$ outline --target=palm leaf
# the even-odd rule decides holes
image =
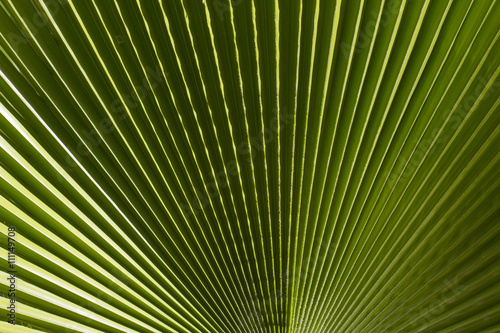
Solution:
[[[500,251],[500,126],[500,5],[494,0],[257,1],[253,0],[155,1],[0,0],[0,215],[2,239],[1,332],[500,332]]]

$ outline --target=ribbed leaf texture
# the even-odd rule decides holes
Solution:
[[[0,0],[0,144],[1,332],[500,332],[500,3],[492,0]]]

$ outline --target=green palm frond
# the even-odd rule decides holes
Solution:
[[[1,265],[0,332],[500,332],[500,16],[500,4],[495,0],[313,0],[196,0],[0,0],[0,197]]]

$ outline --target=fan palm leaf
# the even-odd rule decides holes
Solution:
[[[167,0],[0,0],[0,218],[2,271],[1,332],[500,332],[500,47],[500,4],[495,0],[359,0],[353,1]]]

